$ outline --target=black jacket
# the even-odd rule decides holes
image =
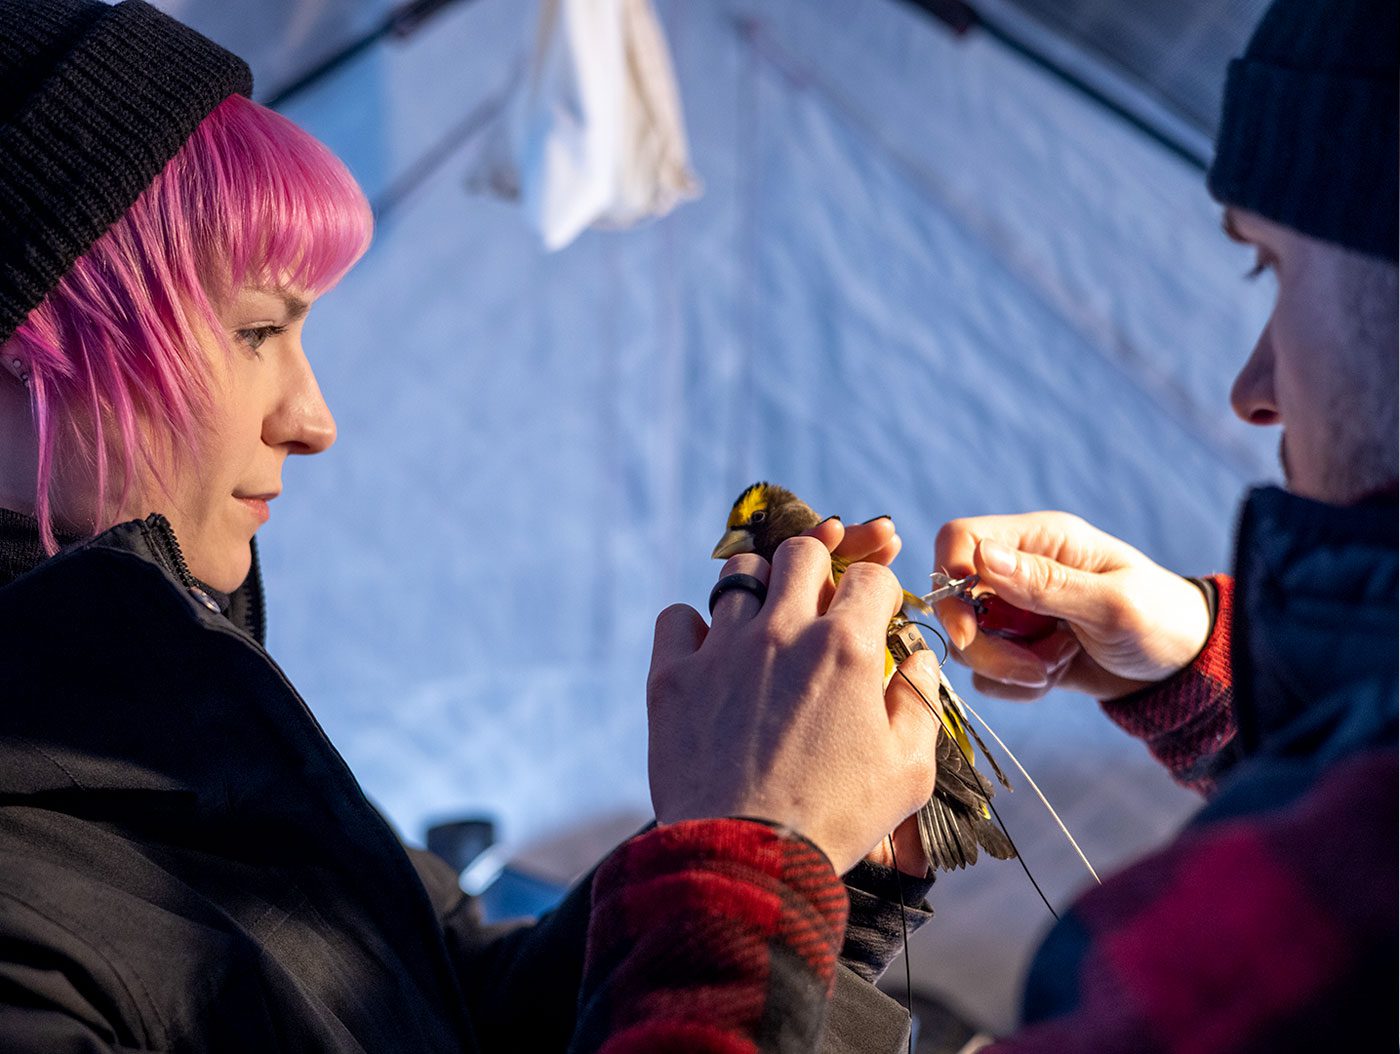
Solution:
[[[163,516],[123,524],[58,554],[0,588],[0,1047],[11,1052],[141,1050],[210,1052],[564,1050],[572,1031],[589,915],[589,883],[581,881],[558,909],[530,927],[483,927],[448,866],[425,852],[407,849],[372,806],[290,682],[262,647],[263,607],[257,567],[233,598],[221,598],[192,579]],[[905,1028],[903,1009],[843,969],[829,1018],[827,1049],[898,1049]]]

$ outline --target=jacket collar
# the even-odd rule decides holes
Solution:
[[[1304,754],[1326,761],[1365,745],[1394,741],[1397,709],[1397,586],[1400,558],[1397,554],[1397,506],[1387,499],[1346,508],[1324,504],[1271,487],[1251,491],[1242,510],[1237,544],[1235,619],[1232,629],[1235,701],[1241,746],[1247,753]]]
[[[268,825],[295,828],[329,801],[355,800],[354,781],[283,673],[254,639],[255,621],[236,625],[189,575],[164,516],[125,522],[68,547],[0,588],[0,787],[0,797],[60,795],[70,809],[97,808],[136,825],[195,810],[204,818],[257,817]],[[252,574],[240,591],[260,591]]]
[[[198,580],[189,571],[173,529],[165,516],[154,512],[144,520],[133,520],[115,526],[92,538],[60,533],[56,536],[62,551],[92,546],[126,550],[158,564],[211,610],[216,610],[237,627],[261,644],[265,644],[266,628],[264,596],[256,538],[250,540],[251,560],[249,574],[232,594],[225,594]],[[0,588],[31,570],[48,558],[41,545],[38,521],[34,517],[0,507]]]

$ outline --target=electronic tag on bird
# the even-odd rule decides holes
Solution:
[[[921,632],[913,623],[898,617],[891,621],[887,634],[887,645],[896,666],[900,665],[906,659],[915,652],[921,650],[929,650]]]

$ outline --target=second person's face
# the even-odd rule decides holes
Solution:
[[[1397,473],[1397,347],[1393,291],[1388,301],[1376,276],[1385,264],[1307,236],[1246,210],[1228,209],[1225,223],[1233,238],[1255,246],[1261,267],[1272,272],[1278,286],[1274,308],[1252,353],[1235,380],[1230,399],[1238,416],[1252,424],[1282,428],[1280,449],[1288,488],[1299,495],[1337,504],[1347,504],[1394,485]]]

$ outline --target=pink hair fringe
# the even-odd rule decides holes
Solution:
[[[76,264],[16,332],[6,351],[22,358],[28,370],[39,454],[34,508],[46,552],[56,552],[51,491],[58,464],[75,458],[87,462],[95,476],[95,523],[75,526],[97,534],[125,504],[133,481],[142,471],[161,481],[173,456],[199,457],[199,422],[210,406],[205,345],[213,333],[229,354],[230,342],[220,336],[217,309],[247,284],[271,289],[298,288],[317,296],[334,286],[368,247],[373,227],[368,203],[347,169],[329,150],[286,118],[238,95],[217,106],[127,213]],[[114,461],[122,483],[120,494],[111,495]]]

